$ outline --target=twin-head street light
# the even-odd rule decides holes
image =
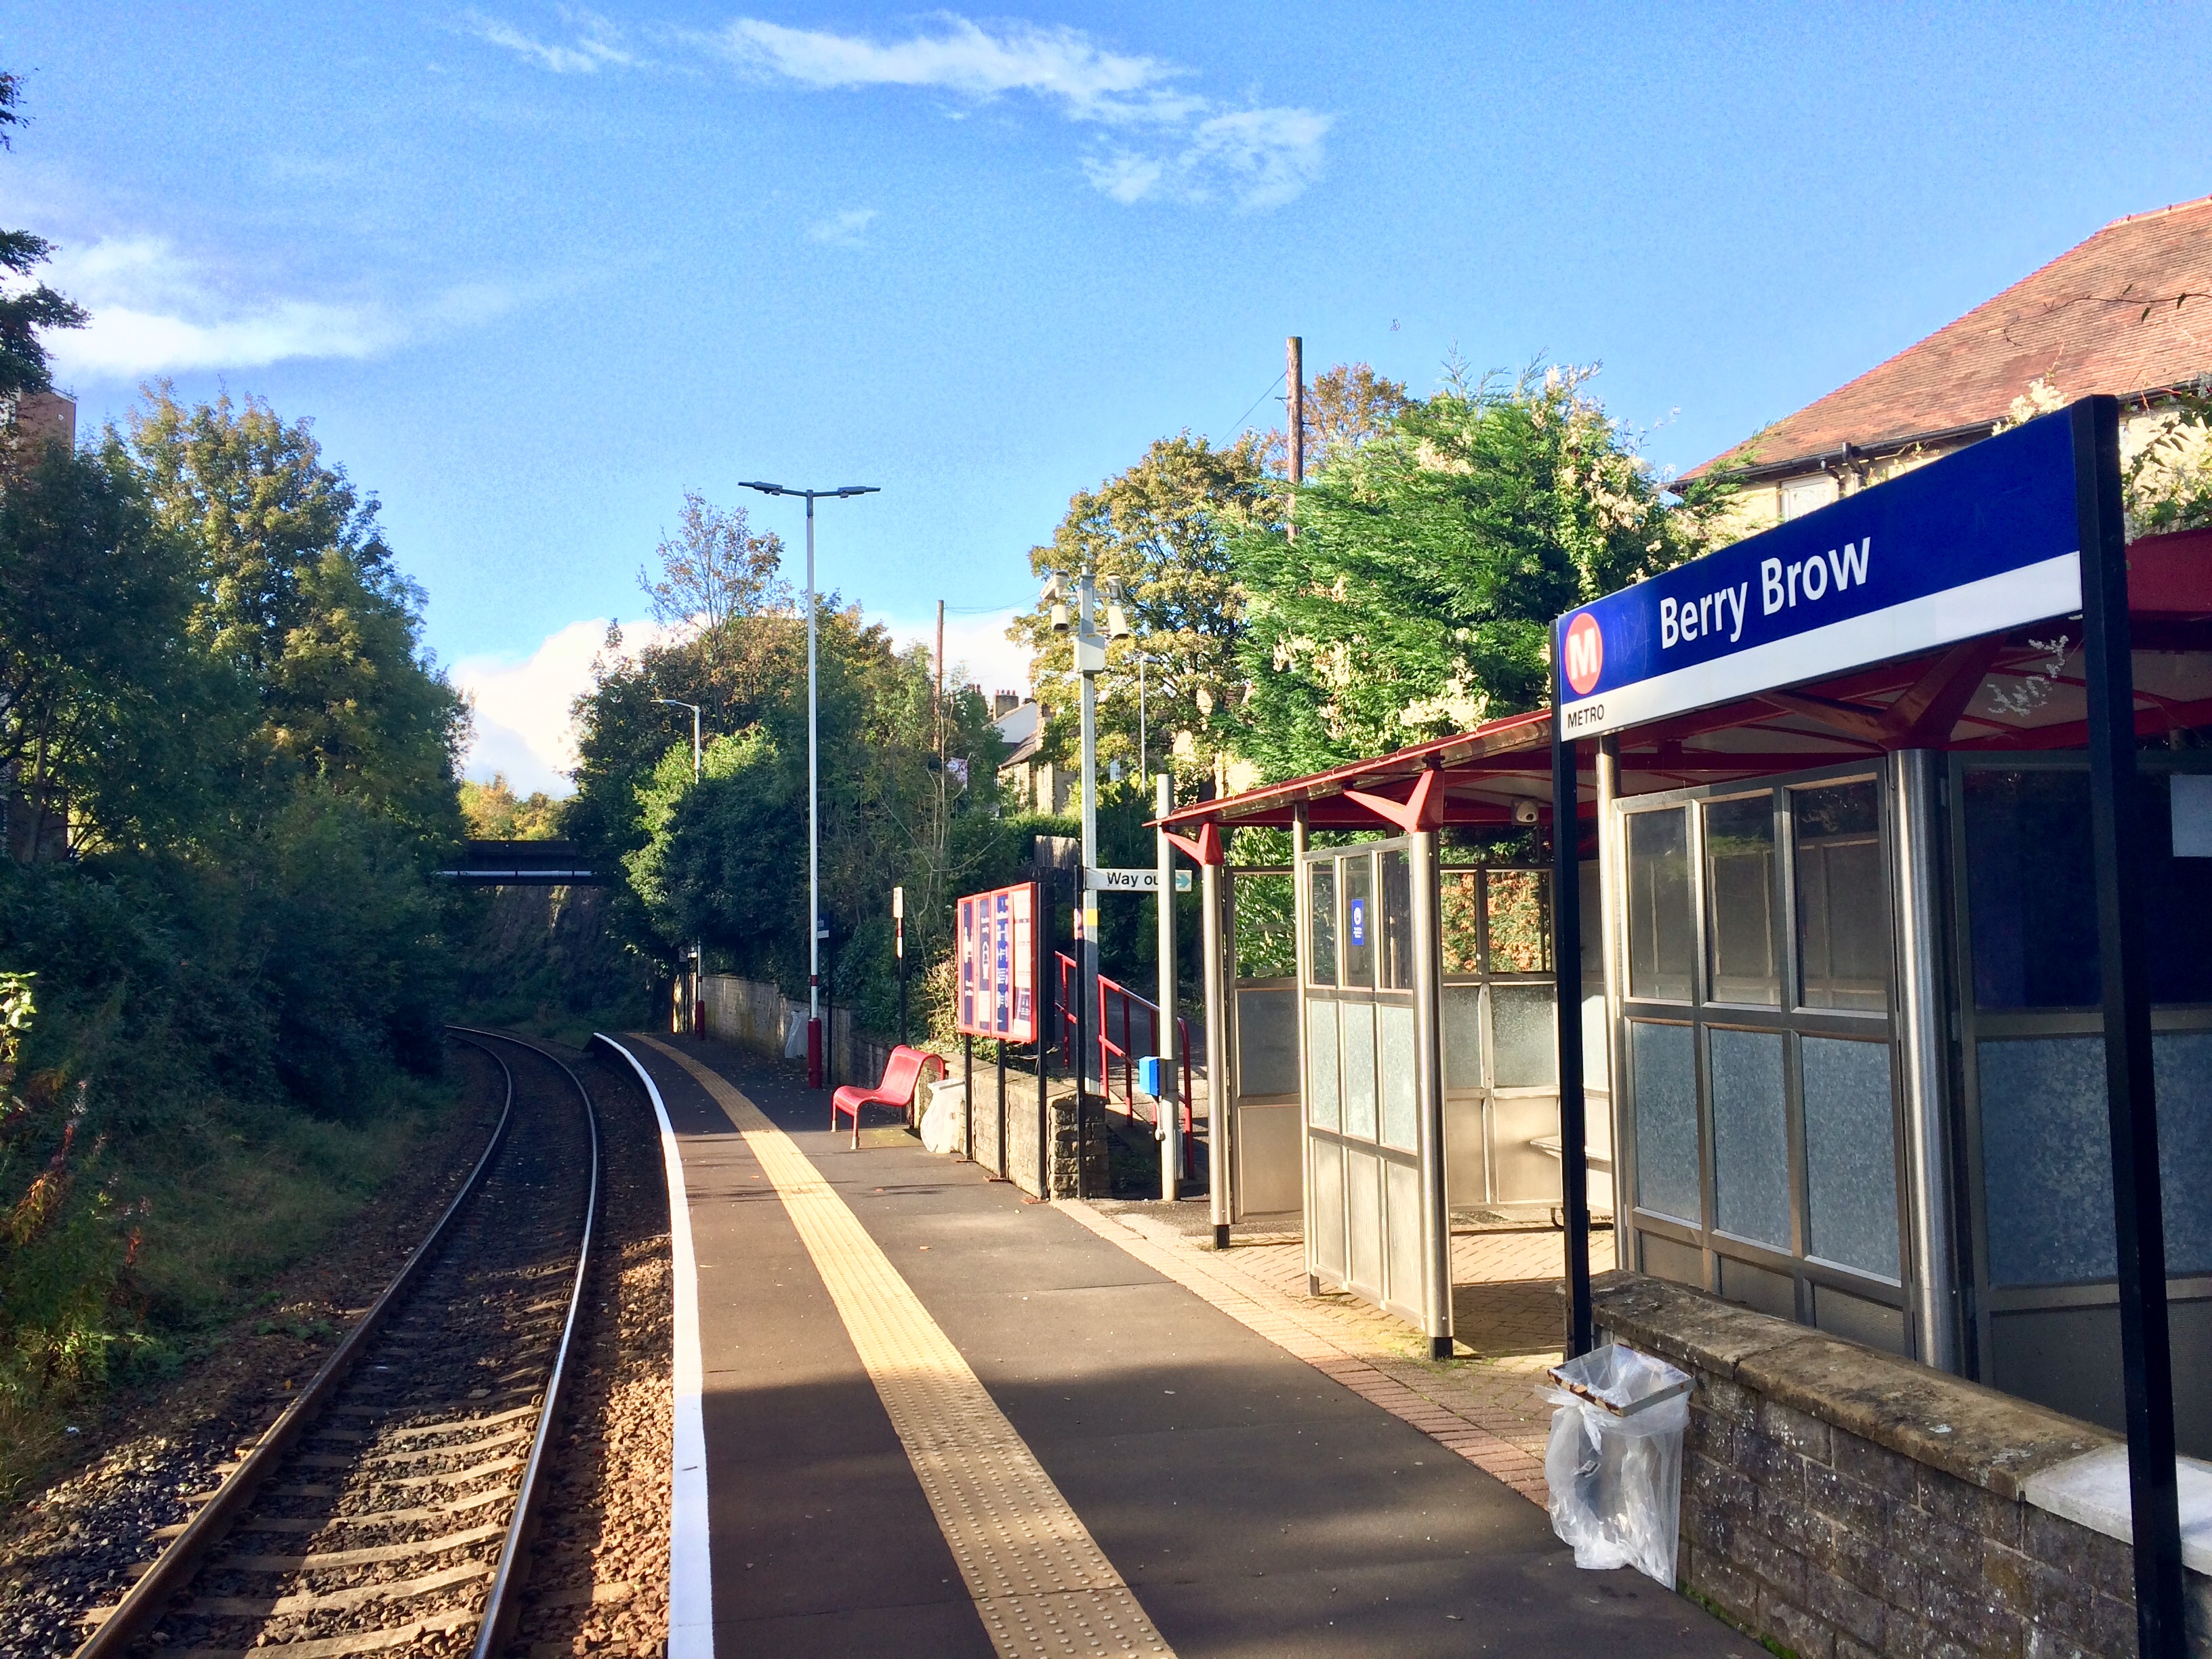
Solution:
[[[878,492],[879,487],[850,485],[823,489],[799,489],[760,481],[741,481],[739,486],[770,495],[805,497],[806,504],[806,629],[808,705],[809,886],[810,998],[808,1030],[809,1088],[821,1088],[823,1075],[823,1037],[820,1018],[820,951],[823,927],[819,890],[818,779],[817,635],[817,608],[814,574],[814,527],[816,500],[825,497],[844,498]]]
[[[700,1000],[703,977],[703,942],[695,940],[693,960],[694,964],[690,1004],[693,1036],[705,1036]],[[702,706],[675,699],[655,698],[656,704],[689,709],[692,716],[694,777],[695,787],[700,781],[702,775]]]

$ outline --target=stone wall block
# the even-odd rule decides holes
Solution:
[[[1731,1616],[1747,1623],[1756,1622],[1760,1583],[1753,1574],[1709,1551],[1698,1548],[1692,1554],[1690,1568],[1686,1572],[1684,1581]]]
[[[1758,1432],[1802,1457],[1816,1462],[1826,1463],[1831,1462],[1831,1433],[1829,1425],[1817,1419],[1767,1399],[1758,1405],[1755,1421]]]
[[[2033,1566],[2033,1599],[2027,1610],[2033,1624],[2091,1652],[2106,1655],[2133,1654],[2136,1648],[2136,1622],[2131,1600],[2125,1603],[2100,1592],[2085,1580],[2038,1562]]]
[[[1826,1572],[1814,1571],[1808,1574],[1807,1598],[1810,1609],[1839,1633],[1877,1649],[1884,1643],[1887,1607],[1883,1601]]]
[[[1896,1609],[1912,1610],[1922,1606],[1922,1574],[1914,1552],[1897,1548],[1882,1538],[1871,1536],[1842,1527],[1833,1527],[1829,1570],[1859,1589],[1879,1597]]]
[[[2021,1536],[2024,1552],[2076,1583],[2131,1602],[2134,1592],[2133,1559],[2130,1547],[2041,1510],[2027,1507]]]
[[[1735,1421],[1748,1423],[1753,1419],[1759,1396],[1731,1380],[1717,1377],[1702,1377],[1692,1396],[1693,1418],[1699,1408]]]
[[[1982,1489],[1943,1471],[1923,1465],[1907,1465],[1917,1473],[1917,1490],[1913,1499],[1918,1506],[1966,1529],[2008,1546],[2016,1546],[2021,1541],[2024,1504]]]
[[[2027,1659],[2099,1659],[2098,1656],[2090,1655],[2076,1644],[2039,1626],[2032,1627],[2028,1634]]]
[[[1900,1507],[1887,1495],[1826,1467],[1803,1464],[1804,1501],[1809,1507],[1845,1527],[1869,1537],[1889,1536],[1891,1513]]]
[[[1915,1501],[1918,1486],[1918,1466],[1912,1461],[1841,1428],[1832,1430],[1831,1462],[1838,1472],[1909,1504]]]
[[[1808,1465],[1804,1458],[1777,1441],[1751,1431],[1739,1429],[1735,1460],[1759,1489],[1763,1503],[1796,1505],[1805,1502],[1808,1489]],[[1811,1465],[1810,1469],[1826,1474],[1825,1466]]]
[[[1686,1457],[1686,1489],[1694,1495],[1696,1509],[1711,1510],[1733,1520],[1750,1521],[1759,1512],[1759,1492],[1751,1479],[1729,1464],[1694,1452]]]
[[[1794,1604],[1803,1604],[1806,1565],[1802,1556],[1751,1528],[1735,1528],[1727,1544],[1730,1559],[1760,1580],[1765,1590],[1778,1592]]]
[[[1759,1628],[1769,1632],[1802,1659],[1834,1659],[1835,1630],[1816,1615],[1769,1589],[1762,1592],[1757,1618]]]
[[[1836,1659],[1881,1659],[1881,1650],[1867,1646],[1844,1636],[1838,1636],[1836,1640],[1835,1650]]]
[[[1982,1659],[2024,1659],[2027,1620],[2002,1603],[1986,1584],[1962,1585],[1931,1574],[1923,1579],[1923,1603],[1926,1614],[1938,1638],[1953,1643]]]

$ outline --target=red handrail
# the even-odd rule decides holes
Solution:
[[[1109,995],[1121,999],[1124,1039],[1131,1036],[1131,1008],[1141,1008],[1149,1015],[1152,1042],[1142,1053],[1158,1053],[1159,1006],[1102,975],[1097,977],[1097,1033],[1101,1065],[1101,1091],[1110,1104],[1114,1097],[1109,1069],[1113,1057],[1122,1061],[1122,1102],[1126,1113],[1134,1121],[1133,1054],[1129,1049],[1109,1041],[1107,1010]],[[1187,1018],[1176,1018],[1180,1079],[1179,1103],[1182,1132],[1183,1176],[1192,1178],[1195,1173],[1192,1109],[1193,1100],[1190,1033]]]
[[[1130,1006],[1142,1007],[1151,1018],[1152,1045],[1142,1052],[1158,1053],[1158,1006],[1102,975],[1097,979],[1097,1037],[1101,1063],[1100,1088],[1109,1104],[1114,1100],[1110,1069],[1113,1058],[1122,1060],[1122,1103],[1126,1114],[1135,1120],[1133,1054],[1108,1037],[1107,1006],[1109,994],[1122,999],[1123,1036],[1129,1035]],[[1177,1017],[1184,1178],[1195,1178],[1195,1157],[1193,1141],[1193,1074],[1188,1020]],[[1074,959],[1066,953],[1054,952],[1060,972],[1056,1003],[1063,1060],[1071,1073],[1081,1069],[1074,1051],[1074,1030],[1069,1011],[1074,1004],[1070,984],[1079,970]]]

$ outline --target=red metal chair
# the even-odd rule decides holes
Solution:
[[[920,1080],[926,1072],[935,1079],[945,1075],[945,1062],[937,1054],[902,1045],[892,1048],[883,1078],[876,1088],[866,1091],[856,1085],[842,1085],[833,1094],[831,1127],[834,1133],[841,1115],[849,1115],[853,1121],[853,1147],[858,1149],[859,1111],[864,1105],[880,1104],[909,1113],[915,1105]]]

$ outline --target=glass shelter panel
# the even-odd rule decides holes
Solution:
[[[1333,860],[1313,862],[1309,867],[1310,912],[1309,981],[1320,987],[1337,984],[1337,896],[1336,866]]]
[[[1485,872],[1487,896],[1488,971],[1492,975],[1547,974],[1553,971],[1548,873],[1532,870],[1492,869]]]
[[[1376,1006],[1370,1002],[1348,1002],[1338,1006],[1341,1021],[1341,1061],[1344,1108],[1342,1131],[1347,1136],[1366,1140],[1374,1140],[1377,1133],[1376,1059]]]
[[[1374,981],[1376,932],[1372,858],[1364,854],[1342,860],[1338,866],[1344,893],[1342,929],[1344,967],[1343,984],[1349,988],[1372,988]]]
[[[1418,1151],[1419,1139],[1414,1010],[1408,1002],[1388,1002],[1376,1005],[1377,1067],[1381,1107],[1381,1139],[1384,1145],[1408,1153]]]
[[[1558,1042],[1553,1012],[1556,995],[1551,986],[1499,984],[1492,988],[1494,1085],[1501,1088],[1555,1086],[1558,1074]]]
[[[1480,970],[1481,872],[1472,869],[1447,869],[1442,872],[1439,886],[1442,966],[1444,975],[1472,975]]]
[[[1382,988],[1411,991],[1413,984],[1413,952],[1409,860],[1407,853],[1393,850],[1381,855],[1382,895]]]
[[[1686,811],[1680,808],[1638,812],[1628,817],[1627,923],[1630,992],[1635,997],[1685,1002],[1690,1000],[1695,950],[1695,920],[1692,911],[1689,855]]]
[[[1901,1278],[1894,1103],[1889,1045],[1807,1036],[1800,1042],[1808,1183],[1808,1254],[1892,1280]]]
[[[1445,1087],[1452,1091],[1476,1091],[1485,1086],[1482,1052],[1481,1007],[1483,991],[1480,985],[1447,985],[1442,992],[1443,1054]]]
[[[1717,1028],[1708,1033],[1717,1224],[1721,1231],[1784,1251],[1790,1248],[1790,1157],[1784,1078],[1784,1042],[1781,1033]]]
[[[1341,1092],[1337,1003],[1315,999],[1307,1003],[1308,1048],[1306,1086],[1310,1121],[1316,1127],[1334,1131],[1340,1123]]]
[[[1642,1208],[1698,1226],[1701,1219],[1699,1133],[1693,1029],[1687,1025],[1638,1021],[1630,1024],[1630,1070],[1634,1089],[1637,1201]]]
[[[1792,791],[1790,799],[1797,908],[1800,1005],[1810,1008],[1885,1012],[1889,1005],[1891,961],[1888,893],[1881,846],[1880,786],[1871,779]]]
[[[1773,921],[1775,841],[1773,802],[1770,793],[1752,797],[1711,803],[1705,808],[1706,925],[1711,1000],[1719,1002],[1778,1006],[1780,997]]]

